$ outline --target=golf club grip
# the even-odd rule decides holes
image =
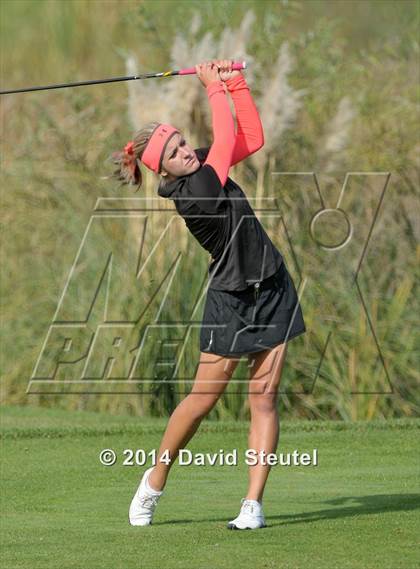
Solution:
[[[247,62],[244,61],[240,62],[234,62],[232,66],[232,70],[241,70],[246,68],[246,63]],[[195,74],[196,72],[195,66],[190,68],[183,69],[178,72],[179,75]]]

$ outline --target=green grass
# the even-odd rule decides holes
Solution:
[[[177,568],[216,569],[236,567],[275,568],[310,568],[411,569],[419,566],[418,540],[420,496],[418,482],[419,464],[418,441],[419,419],[362,423],[306,422],[282,423],[278,452],[318,449],[319,463],[317,467],[272,467],[264,498],[264,506],[268,527],[258,531],[233,532],[226,529],[226,522],[236,516],[247,485],[247,468],[242,455],[247,446],[247,422],[215,423],[204,421],[187,448],[194,452],[238,451],[238,466],[199,467],[174,465],[152,526],[133,528],[128,523],[128,507],[144,467],[122,465],[123,449],[143,448],[149,451],[158,447],[166,421],[38,408],[3,407],[2,412],[2,568],[118,569],[143,568],[173,569]],[[113,448],[120,459],[114,467],[100,465],[98,454],[102,448]]]

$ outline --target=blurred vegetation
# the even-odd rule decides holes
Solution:
[[[177,1],[3,1],[0,5],[1,89],[98,79],[123,75],[128,71],[157,72],[213,58],[245,58],[250,64],[247,75],[263,120],[266,142],[262,150],[230,173],[251,199],[276,195],[288,230],[277,234],[271,220],[260,217],[271,238],[282,252],[297,287],[301,276],[307,279],[301,301],[308,332],[290,343],[282,381],[281,411],[286,417],[355,420],[419,415],[418,303],[419,249],[418,187],[419,177],[419,3],[412,1]],[[198,147],[211,143],[208,108],[195,76],[120,83],[1,96],[1,350],[2,402],[158,416],[169,415],[192,383],[182,379],[176,385],[154,378],[144,393],[51,395],[25,393],[98,198],[156,196],[157,178],[148,172],[146,183],[139,193],[104,178],[112,169],[106,160],[111,152],[122,147],[143,120],[165,120],[168,116]],[[166,251],[159,250],[145,276],[147,282],[164,276],[181,251],[181,263],[164,320],[176,322],[188,318],[191,300],[201,289],[207,272],[207,257],[178,221]],[[314,209],[320,209],[313,177],[275,178],[272,172],[315,172],[326,206],[335,208],[346,172],[381,172],[386,174],[351,178],[342,208],[357,222],[353,242],[337,256],[315,247],[308,228]],[[134,224],[124,236],[118,223],[106,225],[94,237],[94,247],[85,261],[91,272],[85,287],[75,290],[75,302],[84,306],[104,269],[104,254],[118,243],[125,255],[127,275],[139,250],[139,228]],[[208,419],[247,418],[246,384],[231,383]],[[125,291],[118,297],[127,309],[146,302],[154,289],[142,284],[139,291]],[[168,222],[160,211],[146,232],[144,250],[149,253]],[[190,345],[184,377],[194,377],[199,355],[197,334]],[[372,221],[376,220],[356,284],[351,285]],[[243,360],[233,378],[247,376]],[[323,231],[334,240],[334,223]],[[202,303],[193,320],[200,322]],[[387,173],[391,174],[381,203]],[[317,369],[327,342],[325,358]],[[87,329],[96,330],[92,318]]]

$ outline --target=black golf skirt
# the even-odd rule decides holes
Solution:
[[[288,341],[306,331],[302,311],[293,281],[284,262],[276,273],[265,279],[251,285],[246,289],[241,291],[219,290],[208,288],[200,332],[200,351],[225,356],[238,356],[266,350]]]

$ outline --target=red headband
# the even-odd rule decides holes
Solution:
[[[175,132],[179,132],[179,130],[169,124],[160,124],[154,131],[142,155],[141,161],[150,169],[159,174],[160,165],[166,145],[169,139]]]

